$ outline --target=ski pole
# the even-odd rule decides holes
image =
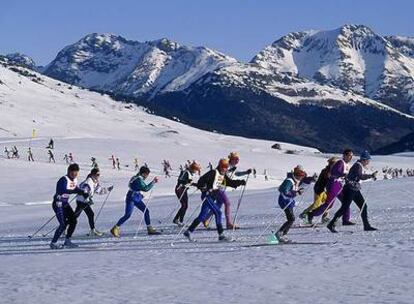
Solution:
[[[161,224],[167,221],[175,212],[180,206],[176,207],[168,214],[167,218],[166,216],[163,220],[158,220],[158,223]],[[186,192],[189,188],[189,186],[186,186],[183,191],[179,198],[179,202],[181,202],[181,200]],[[194,190],[193,194],[195,192]]]
[[[40,231],[50,223],[56,216],[57,215],[54,215],[49,219],[39,228],[31,235],[28,236],[29,239],[30,237],[30,239],[37,235]]]
[[[359,216],[356,221],[356,224],[357,224],[358,224],[360,217],[362,220],[362,213],[364,209],[366,206],[366,198],[367,198],[372,186],[372,183],[367,190],[365,194],[365,197],[364,202],[359,212]],[[357,227],[355,227],[355,232],[357,229]],[[358,226],[356,225],[354,225],[356,226]]]
[[[200,208],[207,198],[207,194],[206,197],[202,200],[200,204],[198,204],[196,208],[192,211],[185,224],[179,231],[174,237],[172,243],[171,241],[171,246],[173,246],[175,241],[176,241],[178,237],[182,234],[184,230],[188,225],[196,211]]]
[[[270,222],[265,228],[264,230],[251,245],[254,245],[258,243],[260,239],[268,230],[276,221],[283,212],[291,205],[294,200],[291,200],[288,205],[283,208],[276,216],[274,221]],[[295,206],[297,207],[301,204],[304,199],[304,197],[309,187],[307,187],[304,191],[302,195],[302,197],[298,204]]]
[[[138,236],[139,230],[140,230],[145,217],[145,214],[148,209],[148,205],[150,204],[152,196],[153,190],[155,188],[152,188],[149,195],[147,202],[145,205],[145,206],[142,217],[141,218],[139,225],[133,238],[136,239]]]
[[[233,221],[233,226],[232,233],[234,234],[236,227],[236,223],[239,210],[241,205],[242,199],[244,195],[248,180],[249,180],[250,174],[248,174],[247,179],[246,177],[245,182],[246,182],[243,188],[239,197],[237,206],[235,214]]]
[[[56,214],[54,215],[48,220],[37,230],[31,235],[28,236],[28,238],[33,238],[35,236],[45,227],[56,217]],[[73,201],[75,197],[69,202],[69,204]],[[50,233],[49,231],[48,235]]]
[[[109,191],[102,204],[95,218],[95,226],[96,224],[96,223],[101,213],[101,212],[105,205],[112,191]]]

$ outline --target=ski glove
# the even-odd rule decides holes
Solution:
[[[300,195],[302,195],[304,192],[304,188],[299,188],[301,189],[298,189],[297,193]]]
[[[110,192],[113,190],[114,186],[112,185],[110,186],[106,189]]]

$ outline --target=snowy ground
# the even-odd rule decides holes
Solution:
[[[240,213],[241,229],[234,234],[237,242],[223,244],[216,241],[216,232],[199,229],[195,234],[199,242],[195,244],[187,242],[179,236],[172,247],[170,243],[174,240],[177,229],[168,223],[160,225],[157,220],[165,218],[176,204],[174,197],[163,197],[154,199],[150,206],[154,224],[165,229],[162,236],[148,237],[141,230],[137,239],[133,239],[141,214],[137,212],[123,228],[123,237],[119,240],[108,237],[89,239],[84,236],[87,231],[86,217],[81,216],[75,240],[81,244],[81,248],[57,252],[48,250],[49,238],[39,237],[30,241],[26,236],[51,215],[50,206],[12,206],[0,208],[1,227],[0,252],[2,263],[0,275],[0,291],[3,303],[135,303],[139,302],[162,303],[272,303],[412,303],[414,292],[412,288],[414,260],[412,190],[413,178],[398,179],[364,184],[372,224],[381,230],[377,232],[363,232],[360,222],[357,227],[339,227],[341,233],[334,235],[324,228],[315,229],[305,228],[292,229],[290,235],[293,240],[301,242],[321,242],[325,244],[298,244],[253,248],[242,247],[256,241],[257,237],[266,225],[276,219],[277,226],[281,224],[280,210],[275,207],[276,193],[272,190],[250,191],[246,194]],[[122,212],[122,205],[110,202],[104,210],[97,226],[107,231]],[[309,190],[297,212],[312,198]],[[190,213],[199,202],[199,197],[192,197]],[[238,193],[234,191],[231,195],[233,201],[237,200]],[[354,218],[358,214],[354,208]],[[46,230],[54,226],[54,221]]]

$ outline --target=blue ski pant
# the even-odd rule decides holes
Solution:
[[[122,225],[131,217],[133,210],[134,206],[144,213],[144,219],[147,226],[151,225],[150,217],[150,213],[142,199],[144,197],[140,196],[139,195],[138,199],[127,199],[125,203],[125,214],[121,217],[117,223],[117,227]]]

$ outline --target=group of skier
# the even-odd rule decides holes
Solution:
[[[294,209],[297,204],[297,197],[304,194],[308,185],[314,182],[314,202],[299,215],[310,225],[314,225],[312,220],[316,217],[322,216],[322,222],[327,223],[327,227],[331,232],[336,233],[336,221],[342,216],[342,225],[354,225],[350,218],[350,206],[353,200],[361,211],[365,231],[377,230],[370,225],[368,218],[367,206],[360,190],[360,181],[368,179],[375,179],[377,172],[370,174],[363,173],[372,159],[367,150],[363,152],[357,162],[350,166],[354,151],[348,149],[344,151],[341,160],[334,157],[329,159],[326,167],[322,169],[319,175],[308,176],[303,167],[298,165],[289,173],[278,189],[279,193],[278,202],[286,217],[286,222],[276,231],[274,235],[278,242],[288,242],[287,235],[295,220]],[[194,241],[193,232],[202,223],[207,229],[214,215],[219,241],[228,241],[222,222],[222,206],[224,205],[226,224],[226,229],[239,229],[231,216],[231,202],[226,193],[228,187],[232,188],[245,187],[253,168],[243,171],[238,170],[237,166],[240,160],[239,153],[231,152],[227,158],[220,159],[216,167],[212,167],[195,182],[194,178],[196,174],[200,175],[201,165],[196,161],[188,161],[179,175],[175,189],[175,193],[180,204],[180,208],[172,220],[188,240]],[[50,246],[53,250],[64,247],[78,247],[71,241],[71,237],[76,227],[78,217],[83,210],[88,217],[91,236],[102,236],[102,232],[98,231],[95,227],[94,213],[91,207],[94,194],[108,194],[114,187],[102,187],[99,181],[100,173],[99,168],[94,167],[86,179],[78,187],[77,182],[79,166],[74,163],[69,165],[66,175],[58,180],[52,206],[60,225],[56,230]],[[115,237],[121,237],[121,227],[131,216],[135,206],[142,212],[148,235],[156,235],[162,233],[151,225],[150,211],[144,200],[144,192],[151,192],[153,188],[159,181],[159,177],[154,177],[150,182],[146,182],[151,172],[145,164],[129,181],[125,202],[125,212],[109,232]],[[184,221],[189,202],[189,191],[191,187],[201,192],[201,209],[198,215],[187,228]],[[340,200],[342,204],[331,220],[328,214],[333,205],[336,198]],[[70,194],[76,194],[76,207],[75,212],[70,205],[69,198]],[[58,239],[66,229],[65,240],[62,246],[57,244]]]

